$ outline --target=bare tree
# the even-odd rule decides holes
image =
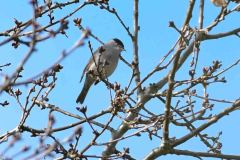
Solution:
[[[231,85],[224,76],[239,66],[240,59],[224,65],[216,58],[210,66],[199,62],[202,44],[228,37],[239,38],[240,27],[238,22],[234,22],[239,25],[235,28],[213,34],[211,31],[221,24],[227,23],[226,20],[234,14],[239,14],[240,7],[239,0],[220,1],[211,1],[220,11],[210,24],[204,24],[206,2],[202,0],[198,2],[190,0],[188,6],[184,20],[181,27],[177,27],[174,20],[169,20],[169,30],[174,30],[179,35],[174,44],[165,55],[159,57],[159,62],[148,74],[144,75],[139,66],[145,63],[144,59],[139,58],[139,34],[141,27],[139,23],[139,0],[133,0],[133,23],[132,27],[124,21],[124,13],[119,13],[117,8],[113,8],[110,0],[88,0],[84,1],[74,0],[62,2],[31,0],[29,5],[33,8],[32,17],[23,22],[17,19],[14,20],[15,26],[0,33],[1,38],[0,47],[6,46],[10,43],[18,52],[19,46],[26,46],[28,50],[13,72],[8,72],[8,68],[13,67],[10,61],[0,65],[0,71],[2,80],[0,84],[0,102],[1,110],[12,107],[11,98],[17,105],[17,111],[21,117],[16,126],[10,130],[6,130],[0,126],[4,132],[0,136],[0,144],[5,146],[0,153],[0,159],[41,159],[45,158],[54,159],[90,159],[94,158],[111,159],[137,159],[126,142],[123,148],[118,148],[118,143],[127,141],[135,143],[131,140],[137,137],[140,145],[142,139],[157,141],[157,146],[150,151],[144,151],[146,160],[155,159],[165,155],[178,155],[194,157],[200,159],[205,157],[227,159],[240,159],[240,155],[224,153],[220,139],[222,135],[222,127],[217,135],[208,134],[208,128],[210,128],[220,120],[238,110],[240,106],[238,97],[229,100],[224,97],[228,92],[222,94],[223,98],[219,99],[209,94],[209,90],[214,90],[214,84]],[[107,79],[101,81],[108,88],[111,100],[104,110],[98,110],[89,117],[87,104],[83,106],[77,104],[74,112],[68,110],[49,102],[49,96],[58,84],[57,77],[64,72],[61,62],[78,49],[87,44],[90,53],[93,49],[91,43],[88,39],[104,43],[99,36],[92,32],[92,28],[82,24],[83,17],[79,18],[74,15],[84,9],[88,10],[87,6],[95,7],[116,18],[115,23],[119,23],[132,44],[133,59],[129,62],[122,57],[121,59],[132,74],[127,85],[123,85],[118,82],[112,82]],[[25,65],[37,51],[36,47],[41,43],[51,40],[60,35],[68,36],[67,32],[70,28],[71,24],[75,26],[81,34],[80,38],[67,49],[60,51],[58,59],[39,73],[32,73],[31,77],[23,76]],[[41,129],[27,124],[34,110],[47,116],[39,117],[39,121],[47,121],[47,125]],[[193,139],[205,147],[205,151],[196,151],[189,147],[184,149],[180,146],[189,142]],[[67,122],[59,127],[56,123],[59,115],[75,119],[74,123]],[[146,106],[153,101],[157,101],[159,106],[165,110],[161,113],[155,111],[154,106]],[[69,12],[60,18],[56,18],[56,12],[65,10]],[[173,132],[177,127],[185,133],[178,136]],[[91,151],[94,147],[100,149],[102,154],[96,154]],[[194,24],[192,14],[198,14],[198,23]],[[161,72],[166,73],[162,78],[151,78]],[[84,131],[82,127],[89,127],[92,132]],[[179,77],[180,72],[184,67],[184,75]],[[84,134],[88,135],[86,139],[82,143]],[[65,138],[59,137],[58,133],[62,133]],[[35,139],[35,144],[30,143],[31,139]],[[44,23],[39,23],[40,19],[45,19]],[[7,123],[8,119],[0,119]],[[219,110],[218,105],[224,106]],[[100,123],[99,118],[105,119]],[[16,145],[24,146],[19,149]],[[69,11],[70,6],[75,9]],[[149,1],[150,6],[155,4]]]

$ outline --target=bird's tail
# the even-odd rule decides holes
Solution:
[[[92,80],[88,81],[90,80],[86,80],[88,79],[86,78],[83,88],[76,101],[76,103],[80,103],[79,102],[82,104],[83,103],[88,92],[90,88],[93,83]]]

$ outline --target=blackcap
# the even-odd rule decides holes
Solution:
[[[118,64],[120,53],[125,50],[122,41],[116,38],[112,39],[112,40],[98,48],[94,53],[92,57],[91,57],[83,71],[80,82],[81,82],[85,74],[87,76],[86,77],[83,88],[78,97],[76,101],[78,103],[83,103],[88,92],[91,86],[96,82],[102,79],[105,79],[111,75],[115,70]]]

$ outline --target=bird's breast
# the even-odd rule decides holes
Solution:
[[[115,70],[118,64],[119,58],[119,53],[109,52],[110,51],[106,52],[106,51],[99,54],[95,60],[95,62],[88,68],[93,71],[94,71],[94,75],[99,75],[99,73],[101,74],[102,78],[106,78],[110,76]]]
[[[110,54],[106,56],[106,59],[103,59],[103,64],[102,68],[105,73],[104,73],[106,77],[110,76],[115,70],[118,64],[119,56],[119,54]]]

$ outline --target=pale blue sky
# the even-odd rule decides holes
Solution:
[[[140,32],[139,33],[139,54],[141,74],[142,77],[146,76],[158,63],[162,57],[166,54],[173,45],[179,35],[176,31],[168,27],[168,22],[173,20],[178,28],[182,26],[188,5],[188,1],[172,0],[164,1],[154,0],[152,1],[140,0],[139,13]],[[67,32],[68,38],[63,35],[59,35],[55,38],[39,44],[35,53],[26,65],[23,74],[24,78],[31,77],[50,65],[58,58],[63,49],[67,49],[71,47],[79,37],[81,33],[74,25],[72,19],[81,17],[83,26],[87,27],[104,42],[116,37],[122,40],[127,51],[121,55],[130,63],[133,57],[131,41],[127,34],[115,17],[98,8],[89,6],[78,12],[69,19],[70,23],[70,28]],[[81,73],[91,54],[86,44],[85,46],[77,50],[60,64],[65,68],[58,75],[58,80],[56,88],[49,96],[50,100],[49,102],[71,112],[76,112],[75,107],[77,106],[75,100],[82,87],[83,83],[79,83]],[[201,70],[203,66],[208,66],[212,64],[212,61],[217,59],[223,62],[223,68],[225,68],[239,58],[239,38],[233,36],[223,39],[202,42],[198,70]],[[221,140],[223,143],[223,153],[231,154],[235,154],[239,153],[240,141],[237,137],[240,133],[239,126],[239,112],[235,112],[207,130],[210,135],[217,135],[218,131],[223,130],[223,134]],[[24,21],[29,19],[31,15],[31,8],[27,0],[19,1],[4,1],[0,6],[0,33],[10,27],[14,26],[14,17],[20,21]],[[233,100],[239,97],[239,78],[240,70],[239,66],[226,74],[226,78],[230,84],[216,84],[209,88],[209,94],[214,98]],[[100,83],[96,86],[92,87],[84,103],[88,106],[88,115],[92,115],[106,108],[109,104],[109,93],[104,84]],[[159,145],[159,141],[155,138],[151,141],[147,140],[147,135],[141,136],[120,142],[117,148],[122,149],[127,143],[134,158],[139,159],[143,158],[152,149]],[[1,119],[0,124],[0,135],[12,129],[16,126],[20,118],[19,108],[13,98],[9,98],[6,94],[1,94],[0,101],[8,99],[11,105],[5,109],[1,108],[0,115]],[[11,66],[3,70],[9,74],[15,69],[19,62],[26,53],[28,48],[21,45],[18,49],[14,49],[10,43],[0,48],[1,57],[0,60],[0,65],[11,61]],[[112,0],[110,3],[112,7],[116,8],[119,14],[132,31],[133,21],[133,2],[129,0]],[[119,82],[125,87],[128,83],[132,71],[121,61],[116,71],[110,78],[111,82]],[[35,109],[26,123],[36,128],[46,127],[47,119],[47,112]],[[212,34],[233,29],[239,26],[239,14],[235,13],[209,33]],[[213,21],[220,9],[211,4],[210,0],[206,0],[205,5],[205,13],[204,26],[208,26]],[[198,138],[178,147],[182,149],[191,149],[197,151],[204,151],[205,147],[200,143]],[[76,121],[56,113],[56,127]],[[190,58],[176,77],[180,79],[184,79],[188,78],[188,73]],[[91,130],[86,126],[83,130],[83,136],[80,141],[84,145],[90,141]],[[198,2],[197,2],[191,23],[191,28],[198,27]],[[55,13],[57,19],[76,8],[76,4],[63,10],[57,11]],[[152,101],[145,106],[152,107],[159,112],[163,112],[163,108],[158,101]],[[162,72],[155,75],[147,81],[144,85],[156,81],[163,76],[166,72]],[[179,128],[173,131],[172,136],[181,136],[187,131]],[[88,154],[101,154],[102,148],[97,147],[94,149],[89,150]],[[159,159],[194,159],[186,157],[167,156]],[[54,134],[61,138],[66,137],[70,130],[64,132]],[[97,41],[90,39],[94,50],[100,45]],[[226,105],[217,104],[216,111],[221,111]],[[26,95],[28,87],[21,87]],[[33,139],[26,136],[26,141],[29,142]],[[40,19],[40,23],[45,23],[44,19]],[[119,124],[118,118],[113,123]],[[99,140],[106,141],[105,137]],[[5,147],[2,144],[0,151]],[[0,37],[1,42],[5,37]],[[104,122],[104,117],[99,120]],[[15,153],[13,150],[8,153]],[[37,142],[30,142],[34,144]]]

